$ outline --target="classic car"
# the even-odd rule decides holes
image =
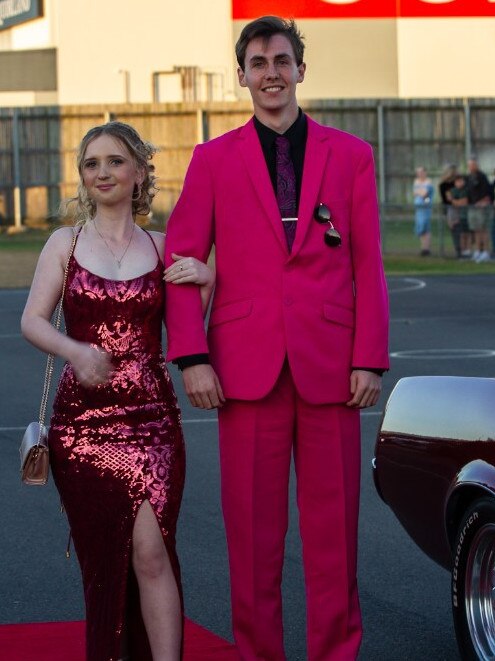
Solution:
[[[377,437],[373,467],[375,485],[380,496],[391,509],[410,536],[427,555],[451,572],[452,610],[458,646],[462,658],[470,661],[495,659],[495,379],[445,376],[405,377],[396,384],[387,402]]]

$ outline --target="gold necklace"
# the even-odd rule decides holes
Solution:
[[[128,250],[132,240],[134,233],[135,227],[135,223],[133,223],[133,227],[128,241],[124,251],[119,259],[111,248],[104,236],[99,231],[96,223],[96,219],[94,219],[94,225],[97,232],[100,237],[104,242],[107,248],[114,258],[117,264],[119,269],[121,268],[121,264]]]

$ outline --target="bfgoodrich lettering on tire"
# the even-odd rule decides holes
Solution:
[[[468,508],[459,526],[454,548],[454,560],[452,574],[452,601],[454,622],[458,645],[463,659],[470,661],[487,661],[495,658],[495,497],[487,496],[476,501]]]

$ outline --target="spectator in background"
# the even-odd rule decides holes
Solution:
[[[427,176],[427,172],[424,166],[418,166],[416,169],[416,177],[414,181],[413,189],[415,212],[415,232],[420,240],[420,256],[427,256],[431,254],[431,225],[432,203],[434,189],[431,181]]]
[[[477,157],[472,155],[468,161],[468,169],[469,173],[466,180],[469,206],[468,209],[468,221],[469,229],[474,232],[475,250],[472,257],[474,261],[479,262],[487,261],[491,258],[488,249],[488,229],[492,214],[492,190],[485,173],[479,169]]]
[[[495,211],[492,211],[491,237],[491,258],[495,260]],[[495,178],[494,178],[491,189],[491,194],[492,204],[495,205]],[[495,177],[495,168],[493,173]]]
[[[458,258],[471,257],[470,243],[471,245],[471,233],[468,226],[468,196],[465,177],[460,174],[456,174],[454,182],[454,187],[448,190],[446,194],[450,201],[450,206],[448,207],[447,220],[448,225],[451,231]]]
[[[459,215],[456,209],[452,205],[452,201],[449,193],[454,187],[455,178],[458,176],[456,164],[448,164],[445,168],[439,183],[438,187],[442,205],[442,209],[443,215],[451,232],[453,242],[455,251],[458,258],[462,257],[461,242],[461,229]]]

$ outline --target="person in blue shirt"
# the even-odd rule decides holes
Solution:
[[[428,178],[426,168],[419,165],[416,169],[416,177],[414,181],[413,189],[415,213],[415,232],[420,240],[420,256],[427,256],[431,254],[431,223],[432,205],[434,190],[431,180]]]

